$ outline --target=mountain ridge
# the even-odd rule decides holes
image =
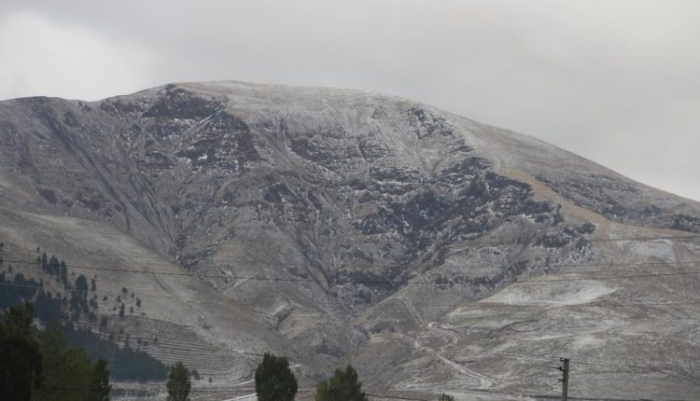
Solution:
[[[534,138],[503,130],[412,101],[370,92],[218,82],[173,84],[94,102],[31,98],[0,102],[0,207],[17,225],[0,224],[0,240],[23,247],[63,247],[89,261],[119,268],[127,261],[145,272],[154,271],[147,262],[127,254],[147,255],[169,271],[187,273],[187,284],[164,283],[156,276],[139,282],[115,272],[110,278],[141,285],[153,298],[187,296],[188,312],[202,317],[188,322],[197,341],[237,351],[271,349],[293,355],[305,380],[312,382],[325,370],[342,362],[355,363],[371,385],[418,391],[449,390],[472,397],[471,389],[520,394],[548,393],[554,385],[537,376],[539,370],[515,362],[500,376],[495,370],[509,362],[492,349],[509,348],[531,354],[561,350],[575,356],[598,352],[598,357],[614,356],[620,328],[633,327],[638,336],[627,343],[653,347],[660,338],[679,347],[697,347],[694,342],[646,332],[634,304],[611,317],[601,311],[585,312],[597,302],[678,302],[678,293],[691,293],[698,284],[693,276],[681,283],[669,276],[648,288],[627,278],[610,287],[599,273],[633,275],[647,263],[665,262],[671,271],[684,271],[683,262],[698,260],[694,239],[664,239],[700,231],[700,204],[644,186],[596,164]],[[540,339],[503,329],[513,324],[544,327],[598,316],[618,325],[601,331]],[[640,381],[628,372],[629,386],[617,389],[604,373],[589,370],[579,389],[609,397],[630,392],[644,396],[651,393],[633,389]],[[573,290],[573,298],[565,303],[541,302],[538,311],[508,311],[488,305],[520,304],[544,294],[551,299]],[[241,352],[224,368],[233,380],[250,378],[252,361]],[[578,274],[591,283],[555,283],[545,292],[525,280],[541,276],[555,278]],[[694,387],[686,382],[671,392],[659,378],[655,394],[666,397],[691,393]],[[63,232],[95,250],[45,234]],[[180,323],[175,313],[158,319],[176,327]],[[698,309],[686,304],[681,313],[700,316]],[[444,354],[449,352],[472,361],[473,367]],[[676,329],[686,333],[694,323],[684,322]],[[569,317],[562,317],[566,308],[580,308]],[[673,373],[670,380],[681,383],[683,374]],[[238,327],[225,313],[241,318]],[[667,318],[664,311],[645,312]],[[490,326],[489,336],[476,335]]]

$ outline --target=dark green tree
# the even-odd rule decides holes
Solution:
[[[293,401],[298,388],[297,382],[295,377],[289,366],[289,362],[286,357],[277,356],[265,353],[263,360],[256,369],[255,378],[255,382],[257,397],[259,401]]]
[[[191,387],[191,383],[189,377],[190,375],[187,369],[182,362],[177,362],[173,367],[170,373],[167,384],[168,397],[167,401],[187,401]]]
[[[4,322],[0,324],[0,394],[3,400],[12,401],[28,401],[39,386],[42,379],[42,357],[36,335],[36,328],[32,325],[33,308],[31,304],[25,304],[14,308],[10,308],[6,311]]]
[[[61,280],[65,287],[69,286],[68,285],[68,275],[67,266],[65,262],[66,261],[61,261],[59,265],[60,267],[60,274]]]
[[[345,369],[337,369],[332,378],[328,381],[322,381],[317,386],[317,393],[314,401],[369,401],[368,397],[362,390],[362,385],[355,370],[352,366],[348,365]]]
[[[39,333],[39,342],[44,364],[42,384],[34,396],[34,401],[85,401],[89,394],[87,390],[90,386],[92,366],[83,348],[68,348],[62,334],[60,327],[54,324]],[[74,389],[82,389],[79,393]]]
[[[76,291],[79,291],[79,296],[85,299],[88,295],[87,290],[88,292],[88,284],[87,280],[85,276],[81,274],[76,278],[75,283],[75,287]]]
[[[90,384],[90,390],[89,401],[109,401],[109,394],[111,390],[110,377],[110,373],[107,367],[108,361],[103,358],[99,358],[92,368]]]
[[[324,401],[329,399],[328,392],[328,381],[322,381],[317,384],[317,391],[314,400],[317,401]]]
[[[438,401],[455,401],[454,397],[451,396],[443,393],[439,398]]]
[[[60,278],[60,263],[58,259],[55,255],[51,255],[53,256],[49,259],[47,266],[49,273],[54,275],[58,278]]]

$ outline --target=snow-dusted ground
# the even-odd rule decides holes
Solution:
[[[162,342],[145,350],[166,361],[186,358],[217,387],[249,381],[259,353],[269,350],[289,355],[306,385],[348,361],[357,366],[369,389],[416,394],[448,392],[463,400],[510,399],[559,393],[555,366],[559,357],[572,357],[572,397],[687,399],[697,392],[697,291],[700,285],[695,274],[661,275],[697,270],[700,242],[695,238],[645,240],[700,232],[700,205],[644,186],[536,139],[492,127],[412,101],[369,92],[222,82],[172,85],[93,103],[35,98],[0,103],[0,144],[9,156],[0,159],[0,240],[33,252],[37,244],[71,263],[159,273],[197,273],[200,277],[99,271],[100,294],[113,299],[123,287],[133,288],[143,300],[143,315],[127,317],[116,326],[144,338],[158,331]]]

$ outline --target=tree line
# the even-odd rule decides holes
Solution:
[[[64,293],[57,291],[52,292],[46,288],[44,281],[25,277],[21,272],[14,272],[11,265],[4,271],[0,273],[0,311],[29,302],[33,304],[33,314],[44,326],[55,328],[60,331],[65,342],[73,346],[90,345],[86,353],[92,360],[105,359],[114,379],[143,381],[154,380],[166,380],[169,367],[142,350],[132,348],[127,337],[122,347],[118,345],[113,333],[104,338],[89,329],[80,327],[81,317],[85,317],[89,321],[99,325],[100,331],[107,330],[109,323],[109,317],[103,315],[97,323],[98,302],[96,293],[97,287],[96,277],[89,279],[80,273],[73,281],[68,279],[73,275],[67,268],[66,263],[54,255],[49,257],[44,253],[37,259],[37,263],[58,285],[63,287]],[[128,291],[123,287],[121,296],[126,297]],[[136,298],[136,305],[141,306],[141,300]],[[124,303],[119,317],[123,317]]]
[[[0,393],[5,401],[109,401],[111,386],[107,360],[100,358],[93,362],[83,348],[71,348],[67,346],[60,327],[55,324],[39,330],[34,324],[34,307],[30,302],[19,306],[8,308],[0,322]],[[266,353],[255,371],[255,388],[258,401],[293,401],[298,389],[297,381],[287,358]],[[369,401],[367,394],[363,391],[358,372],[349,364],[343,369],[336,369],[332,377],[317,384],[315,401]],[[169,401],[188,401],[191,388],[190,378],[196,371],[190,372],[181,361],[170,369],[166,386]],[[455,401],[451,396],[443,394],[439,401]]]
[[[255,388],[258,401],[294,401],[298,388],[298,384],[295,376],[291,369],[287,358],[266,353],[257,368],[255,374]],[[336,369],[333,376],[329,379],[317,383],[315,401],[369,401],[368,395],[364,392],[357,372],[350,364],[343,369]],[[190,373],[182,362],[178,362],[172,369],[167,383],[168,401],[188,401],[191,388]],[[454,401],[453,397],[443,393],[437,401]]]
[[[21,273],[14,274],[13,281],[4,272],[0,272],[0,284],[14,284],[0,291],[0,311],[6,310],[4,316],[0,317],[0,394],[5,401],[108,401],[111,388],[110,379],[123,380],[163,380],[167,377],[166,387],[169,401],[188,401],[191,388],[190,376],[199,381],[200,375],[196,370],[189,371],[181,361],[170,368],[143,351],[130,349],[127,338],[123,349],[111,340],[103,339],[88,329],[73,326],[84,315],[91,321],[97,320],[97,295],[89,300],[89,293],[96,291],[96,277],[91,280],[89,286],[86,276],[80,275],[71,283],[66,263],[55,256],[48,257],[45,252],[37,260],[43,271],[62,285],[67,295],[45,291],[43,280],[26,279]],[[287,358],[266,353],[255,371],[255,388],[258,401],[293,401],[299,386]],[[336,369],[332,377],[317,383],[315,401],[369,401],[356,370],[349,365],[342,369]],[[108,317],[102,316],[99,325],[101,330],[108,326]],[[455,401],[450,395],[442,394],[438,401]],[[35,316],[46,328],[38,329],[33,323]],[[113,355],[120,363],[108,362],[105,355]],[[79,344],[90,344],[90,353],[82,348]],[[4,264],[1,253],[4,244],[0,241],[0,264]],[[122,302],[119,316],[124,317],[125,306]],[[129,292],[124,287],[121,292],[126,296]],[[137,306],[141,307],[141,300],[137,298]],[[60,324],[67,317],[68,324]],[[7,271],[12,274],[12,265]]]
[[[0,324],[0,392],[6,401],[108,401],[111,388],[106,360],[101,358],[93,363],[82,348],[67,348],[60,329],[57,325],[51,325],[40,331],[33,323],[34,312],[32,303],[9,308]]]

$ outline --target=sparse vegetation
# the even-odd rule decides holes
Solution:
[[[33,303],[33,315],[46,327],[59,327],[67,348],[90,344],[86,354],[90,360],[96,361],[100,358],[114,358],[116,364],[107,361],[107,366],[113,377],[119,380],[166,380],[168,367],[144,352],[132,349],[127,346],[121,347],[114,343],[115,333],[109,331],[109,317],[99,316],[92,312],[97,310],[96,293],[91,299],[87,290],[87,278],[78,274],[74,281],[76,289],[81,292],[69,292],[65,296],[60,292],[53,292],[46,289],[43,280],[38,280],[9,272],[0,273],[0,284],[8,283],[17,285],[3,287],[0,291],[0,320],[3,311],[8,308],[15,308],[27,302]],[[59,285],[64,284],[60,277],[61,264],[67,266],[65,262],[61,263],[56,256],[49,257],[45,253],[36,260],[43,271],[50,275]],[[101,332],[108,332],[107,337],[103,339],[88,329],[82,329],[75,326],[81,323],[81,317],[87,317],[90,321],[94,321]],[[0,350],[0,359],[4,359],[4,353]],[[59,274],[55,274],[57,265]],[[124,334],[122,327],[119,331]],[[0,394],[4,394],[0,389]]]

